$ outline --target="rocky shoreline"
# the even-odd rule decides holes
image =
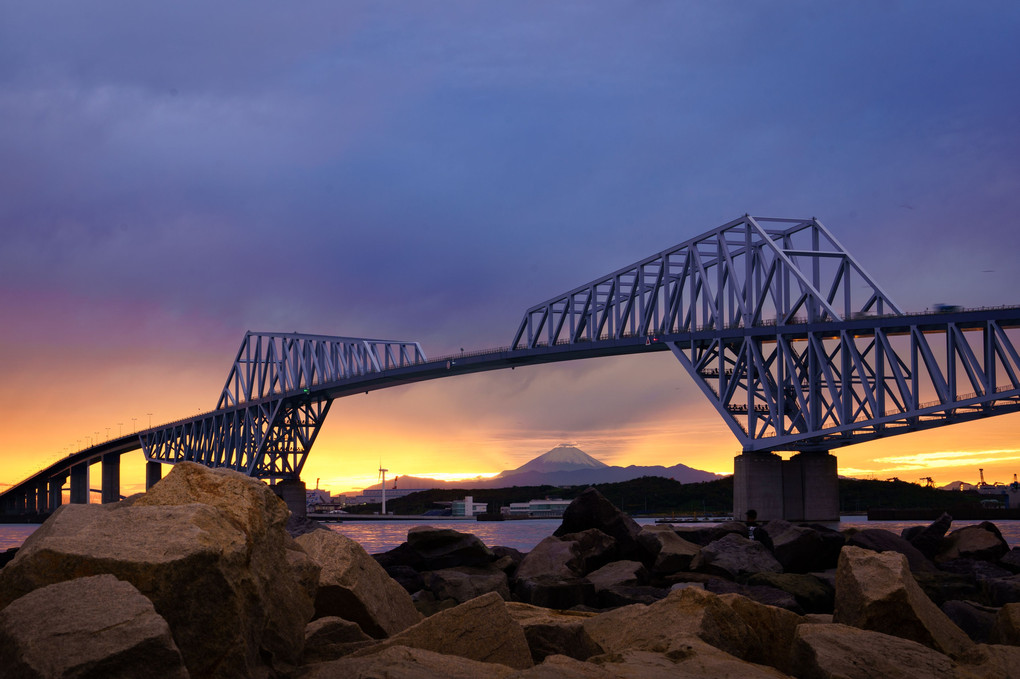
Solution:
[[[952,530],[949,515],[900,535],[879,529],[838,532],[818,526],[773,521],[751,530],[740,521],[712,526],[639,526],[592,488],[572,502],[559,529],[526,554],[451,529],[411,528],[405,544],[373,557],[352,540],[309,521],[288,524],[289,512],[267,485],[236,473],[182,462],[148,492],[111,505],[67,505],[58,509],[0,570],[0,666],[4,677],[248,677],[297,679],[335,677],[484,677],[609,679],[627,677],[887,677],[1020,678],[1020,549],[1010,549],[992,523]]]

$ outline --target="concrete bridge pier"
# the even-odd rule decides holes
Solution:
[[[48,482],[49,490],[49,512],[55,511],[62,503],[62,488],[68,477],[69,476],[65,473],[50,478]]]
[[[745,452],[734,459],[734,519],[743,520],[748,510],[753,509],[757,511],[759,522],[780,518],[790,521],[839,521],[839,498],[836,457],[825,451],[800,452],[784,462],[778,454],[766,452]]]
[[[102,456],[101,461],[101,477],[102,481],[101,490],[101,500],[103,504],[117,502],[120,500],[120,453],[107,453]]]
[[[162,477],[162,463],[151,461],[147,461],[145,473],[146,475],[145,488],[147,490],[160,481]]]
[[[302,481],[298,479],[296,480],[283,480],[271,486],[273,492],[285,502],[288,508],[295,517],[302,518],[307,517],[306,484]]]
[[[70,502],[76,504],[89,504],[89,466],[88,462],[83,462],[71,467],[70,474]]]

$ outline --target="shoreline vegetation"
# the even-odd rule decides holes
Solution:
[[[371,556],[356,542],[307,519],[295,519],[267,485],[234,472],[182,462],[149,491],[110,505],[64,505],[29,537],[0,571],[0,663],[5,677],[122,676],[302,679],[369,676],[606,679],[642,677],[789,677],[1020,678],[1020,548],[1010,548],[992,522],[955,528],[950,514],[898,534],[878,528],[844,530],[774,521],[761,524],[733,521],[711,525],[639,525],[615,504],[634,505],[619,488],[578,490],[557,529],[528,552],[484,543],[469,532],[426,526],[411,527],[403,545]],[[863,494],[876,488],[865,483],[848,487]]]

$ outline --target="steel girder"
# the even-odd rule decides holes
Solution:
[[[426,363],[427,359],[418,342],[409,342],[300,334],[249,333],[244,337],[214,411],[142,433],[139,438],[147,460],[170,464],[187,460],[213,467],[228,467],[257,478],[276,479],[297,479],[333,400],[323,386],[335,386],[353,378]]]
[[[170,464],[182,461],[190,461],[212,467],[227,467],[257,478],[274,479],[297,479],[331,404],[331,399],[309,395],[268,399],[178,422],[139,435],[146,460]]]
[[[260,333],[248,331],[244,337],[218,401],[217,409],[226,408],[288,392],[309,390],[320,384],[341,381],[348,378],[426,362],[426,357],[419,343],[397,341],[313,335],[293,333],[289,334]]]
[[[528,309],[518,327],[511,349],[522,349],[645,335],[657,335],[773,324],[781,326],[800,321],[813,322],[846,320],[862,314],[899,314],[900,310],[818,219],[757,218],[746,216]]]
[[[954,314],[937,314],[779,327],[770,332],[705,334],[682,339],[664,340],[726,421],[746,451],[787,450],[826,450],[867,440],[1020,410],[1020,357],[1014,340],[1018,330],[1015,320],[1008,326],[996,320],[975,320],[982,312],[965,312]]]

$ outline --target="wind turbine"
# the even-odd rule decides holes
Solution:
[[[381,514],[385,516],[386,514],[386,496],[385,475],[388,470],[382,467],[380,461],[379,473],[379,477],[381,481],[382,504],[381,509]]]

